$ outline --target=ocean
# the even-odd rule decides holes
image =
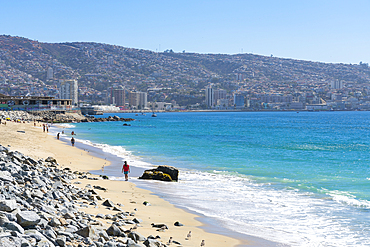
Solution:
[[[127,160],[133,169],[151,168],[158,165],[172,165],[180,170],[179,183],[169,183],[154,181],[144,181],[133,178],[130,181],[150,190],[172,203],[203,216],[228,231],[262,238],[267,240],[292,246],[370,246],[370,112],[195,112],[193,113],[157,113],[158,117],[131,113],[117,114],[104,114],[137,119],[124,127],[122,122],[78,123],[60,125],[65,131],[64,139],[70,138],[69,133],[73,130],[76,134],[76,141],[119,157],[119,161],[101,171],[93,171],[93,173],[109,175],[113,179],[124,179],[120,171],[123,160]]]

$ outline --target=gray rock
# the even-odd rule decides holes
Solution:
[[[25,231],[24,230],[18,223],[11,221],[12,222],[5,223],[4,226],[6,228],[9,230],[14,231],[16,231],[22,234],[24,234]]]
[[[121,236],[122,232],[121,234],[121,231],[116,225],[112,224],[106,231],[109,236]]]
[[[162,244],[159,240],[155,239],[148,239],[146,240],[145,240],[143,244],[147,247],[158,247],[162,246]]]
[[[42,240],[38,242],[36,246],[39,247],[55,247],[55,245],[47,239],[45,238],[42,239]]]
[[[40,186],[46,186],[46,183],[42,181],[42,180],[37,177],[35,177],[32,179],[32,183],[35,184],[39,185]]]
[[[56,163],[57,163],[56,159],[52,157],[47,157],[49,158],[45,159],[45,162]]]
[[[75,232],[77,234],[84,237],[88,237],[92,239],[98,239],[97,230],[94,226],[89,226],[82,228]]]
[[[100,218],[105,219],[105,215],[100,213],[99,212],[96,216],[96,218]]]
[[[114,207],[115,206],[113,202],[107,199],[107,200],[102,203],[102,205],[109,207]]]
[[[31,226],[35,225],[39,223],[41,219],[39,215],[36,212],[32,211],[22,211],[16,214],[17,219],[17,223],[21,225],[23,227]]]
[[[169,229],[167,225],[165,224],[159,223],[161,224],[156,224],[152,223],[151,226],[156,228]]]
[[[132,220],[132,221],[138,224],[143,222],[143,220],[135,218]]]
[[[31,192],[31,196],[34,197],[42,199],[44,195],[45,194],[41,191],[37,189]]]
[[[109,237],[106,231],[100,231],[98,235],[106,241],[110,240],[109,239]]]
[[[185,226],[183,224],[177,221],[174,223],[174,226]]]
[[[66,239],[68,239],[64,236],[60,236],[55,240],[58,245],[62,247],[66,246]]]
[[[78,228],[76,226],[72,225],[68,225],[65,229],[65,232],[72,233],[76,232],[77,230],[78,232]]]
[[[18,206],[16,202],[16,200],[0,200],[0,211],[3,211],[10,212],[16,209]]]
[[[61,223],[56,217],[52,217],[49,223],[50,226],[54,227],[58,227],[62,224]]]
[[[4,216],[5,214],[6,216],[7,217],[9,221],[16,221],[17,219],[15,215],[13,213],[3,212]]]
[[[127,234],[128,238],[129,238],[135,241],[144,241],[147,239],[144,236],[137,232],[133,231],[129,233],[128,232],[128,236]]]
[[[35,239],[36,239],[37,242],[42,241],[40,240],[44,238],[44,237],[41,233],[36,230],[32,230],[34,229],[30,230],[26,230],[24,234]]]
[[[63,217],[66,219],[74,219],[75,217],[75,215],[71,213],[67,212],[69,213],[65,213]]]
[[[1,226],[6,223],[10,221],[9,220],[8,217],[4,214],[0,214],[0,226]]]
[[[57,235],[52,229],[47,230],[43,231],[43,235],[52,239],[56,239]]]
[[[74,238],[73,234],[68,232],[61,231],[57,231],[58,236],[64,236],[68,238],[73,240]]]
[[[145,245],[141,243],[137,243],[133,240],[132,239],[128,239],[127,243],[127,247],[145,247]]]
[[[104,247],[104,244],[100,242],[95,241],[94,243],[96,247]]]
[[[22,243],[21,238],[17,238],[10,236],[4,236],[6,237],[1,237],[0,240],[0,247],[18,247],[22,246]]]

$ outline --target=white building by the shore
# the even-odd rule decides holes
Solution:
[[[60,80],[58,85],[59,93],[59,98],[62,99],[71,99],[73,105],[77,105],[78,103],[78,84],[77,80]]]

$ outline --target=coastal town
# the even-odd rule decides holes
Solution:
[[[50,100],[36,101],[31,106],[29,100],[20,101],[18,105],[12,100],[7,100],[2,96],[1,109],[37,108],[48,109],[67,109],[77,108],[88,105],[96,106],[103,111],[144,110],[153,111],[218,110],[263,111],[307,110],[312,111],[347,110],[370,110],[370,69],[367,63],[351,64],[336,64],[279,58],[272,56],[263,56],[246,53],[232,55],[187,53],[186,51],[176,52],[170,49],[156,52],[113,45],[87,42],[59,43],[44,43],[20,37],[0,35],[0,93],[5,96],[23,97],[50,97],[54,99],[73,100],[65,105],[57,104]]]

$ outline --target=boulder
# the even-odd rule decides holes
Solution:
[[[55,240],[58,245],[62,247],[66,246],[66,243],[67,241],[65,236],[60,236]]]
[[[137,243],[133,240],[132,239],[128,239],[127,243],[127,247],[145,247],[145,245],[141,243]]]
[[[92,239],[97,239],[100,237],[97,235],[97,231],[95,227],[93,226],[88,226],[83,228],[82,228],[76,231],[75,233],[86,238],[88,237]]]
[[[11,182],[14,181],[14,177],[12,177],[11,173],[7,171],[0,171],[0,180],[7,182]]]
[[[162,223],[156,224],[152,223],[151,226],[156,228],[169,229],[167,225]]]
[[[23,227],[31,226],[36,225],[40,222],[41,219],[37,213],[33,211],[21,211],[16,214],[17,219],[17,223]]]
[[[56,163],[57,163],[56,159],[52,157],[48,157],[45,161],[45,162]]]
[[[24,230],[20,225],[15,222],[8,222],[4,224],[4,227],[8,229],[8,230],[15,231],[20,232],[18,233],[24,234],[25,231]]]
[[[150,179],[164,181],[178,181],[178,173],[179,173],[178,169],[175,168],[170,166],[159,166],[155,169],[145,170],[143,174],[139,179]]]
[[[0,200],[0,211],[3,211],[10,212],[14,210],[18,207],[16,201],[17,200]]]
[[[146,240],[146,238],[144,236],[137,232],[133,231],[131,232],[127,235],[128,237],[129,238],[135,241],[140,241],[142,242]]]
[[[109,207],[114,207],[115,206],[113,202],[107,199],[107,200],[102,203],[102,205]]]
[[[170,176],[174,181],[178,181],[178,177],[179,171],[175,167],[169,166],[160,166],[156,169],[159,171],[161,171],[166,174],[170,175]]]
[[[121,234],[121,231],[116,225],[112,224],[106,231],[109,236],[121,236],[122,232]]]
[[[174,226],[185,226],[183,224],[177,221],[174,223]]]

